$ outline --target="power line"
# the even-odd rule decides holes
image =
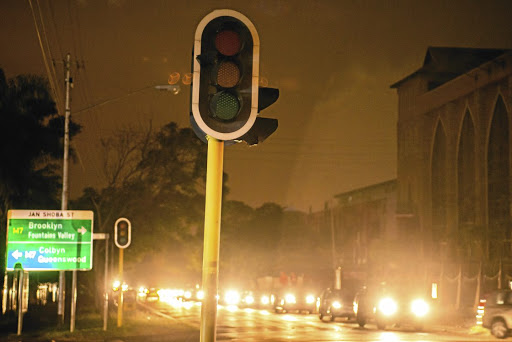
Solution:
[[[37,21],[33,5],[31,0],[28,0],[30,6],[33,19],[38,39],[41,51],[43,58],[43,60],[50,84],[50,86],[56,100],[57,110],[60,115],[63,115],[62,102],[60,95],[57,90],[56,84],[54,79],[53,79],[52,75],[44,47]]]

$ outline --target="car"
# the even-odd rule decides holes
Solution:
[[[201,302],[204,298],[204,291],[200,288],[197,286],[195,287],[194,287],[183,290],[182,294],[177,297],[178,300],[184,302]]]
[[[317,312],[318,298],[315,291],[309,289],[295,288],[291,288],[280,291],[274,295],[274,312],[278,313],[289,312],[302,312],[313,313]]]
[[[368,322],[372,321],[376,324],[378,329],[384,330],[390,326],[411,325],[415,330],[419,331],[423,330],[425,324],[428,322],[432,299],[425,296],[420,291],[416,291],[414,288],[397,286],[391,287],[381,285],[374,288],[364,287],[356,293],[354,300],[354,312],[356,316],[356,320],[360,327],[364,327]]]
[[[485,299],[481,300],[478,308],[477,323],[490,330],[491,334],[500,339],[506,338],[510,334],[512,327],[512,289],[500,289],[491,292],[489,295],[485,296]]]
[[[147,293],[145,298],[145,302],[148,303],[154,303],[159,302],[160,298],[160,297],[158,293],[158,289],[154,288],[150,288]]]
[[[247,308],[255,308],[259,307],[259,303],[257,300],[257,295],[255,291],[249,290],[247,290],[242,292],[238,306],[240,307]]]
[[[338,317],[343,317],[349,319],[354,318],[355,315],[353,309],[353,302],[355,294],[353,290],[349,289],[336,289],[328,288],[324,290],[320,297],[318,311],[320,320],[324,320],[324,317],[329,317],[330,321],[334,321]]]

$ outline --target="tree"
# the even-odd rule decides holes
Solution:
[[[132,241],[129,252],[125,258],[125,274],[147,274],[146,279],[154,283],[164,276],[153,271],[157,268],[174,274],[183,273],[188,269],[197,272],[197,265],[200,261],[202,243],[200,225],[203,219],[204,199],[203,193],[206,162],[206,147],[189,128],[179,128],[176,123],[169,123],[156,132],[152,131],[151,126],[144,130],[129,128],[122,129],[109,139],[103,141],[104,156],[103,171],[107,185],[99,190],[91,188],[85,189],[82,196],[75,204],[82,209],[89,208],[95,211],[98,231],[113,233],[114,220],[122,216],[129,218],[132,224]],[[176,267],[164,260],[180,260]],[[102,270],[101,258],[95,258],[95,262]],[[97,280],[98,289],[102,288],[101,281]]]
[[[48,83],[43,77],[32,75],[20,75],[7,80],[4,73],[0,68],[0,154],[2,158],[0,165],[0,222],[6,222],[6,215],[8,209],[24,208],[59,209],[59,195],[61,188],[61,162],[63,155],[63,144],[64,118],[58,115],[55,104],[50,94]],[[5,265],[5,229],[0,229],[0,267],[3,271]],[[80,126],[70,121],[70,139],[80,132]]]

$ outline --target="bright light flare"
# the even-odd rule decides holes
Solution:
[[[391,298],[387,297],[380,300],[378,307],[380,312],[386,316],[390,316],[396,313],[398,308],[397,303]]]
[[[285,315],[280,317],[282,318],[282,319],[286,321],[294,322],[298,320],[297,318],[291,315]]]
[[[332,303],[332,307],[336,309],[340,309],[342,306],[340,302],[339,301],[335,301]]]
[[[419,317],[423,317],[428,314],[429,310],[429,306],[427,302],[422,299],[415,299],[411,304],[411,310],[413,314]]]
[[[313,295],[310,294],[306,296],[306,302],[307,304],[311,304],[315,303],[316,299],[314,295]]]
[[[261,295],[260,302],[262,305],[266,305],[270,304],[270,297],[267,295],[263,295],[262,297]]]
[[[229,305],[235,305],[239,304],[240,300],[240,294],[235,290],[231,290],[227,291],[224,298],[226,303]]]
[[[251,295],[246,295],[244,299],[244,302],[249,305],[253,304],[254,302],[254,297]]]
[[[114,291],[117,291],[121,285],[121,282],[119,280],[115,280],[113,283],[112,287]]]
[[[294,304],[296,303],[296,299],[295,295],[289,293],[285,295],[285,300],[287,304]]]
[[[204,291],[200,290],[198,291],[197,291],[196,295],[196,299],[199,300],[203,300],[204,298]]]

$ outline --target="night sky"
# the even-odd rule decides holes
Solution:
[[[173,120],[183,127],[188,127],[190,86],[183,85],[180,94],[153,90],[150,86],[166,84],[172,72],[190,73],[193,39],[196,26],[203,17],[215,9],[227,8],[240,11],[256,25],[261,41],[260,75],[273,87],[280,88],[281,96],[276,103],[262,112],[261,116],[279,118],[279,129],[263,144],[250,148],[243,144],[226,147],[224,165],[229,177],[230,199],[243,201],[254,207],[269,201],[300,210],[320,210],[333,195],[396,178],[396,144],[397,94],[389,86],[421,67],[427,46],[495,48],[512,48],[512,0],[465,1],[459,0],[400,1],[384,0],[363,1],[267,0],[235,1],[159,1],[111,0],[43,1],[31,0],[35,16],[42,35],[45,53],[50,60],[55,60],[55,76],[58,81],[60,97],[64,98],[64,75],[62,61],[68,52],[72,55],[74,85],[71,108],[73,119],[83,125],[83,132],[72,141],[80,159],[70,167],[70,183],[71,199],[79,196],[84,186],[102,186],[103,180],[98,154],[100,139],[104,139],[120,128],[134,127],[142,130],[151,121],[156,128]],[[0,65],[8,77],[29,73],[47,76],[29,1],[1,0]],[[83,110],[98,103],[106,103],[89,110]]]

